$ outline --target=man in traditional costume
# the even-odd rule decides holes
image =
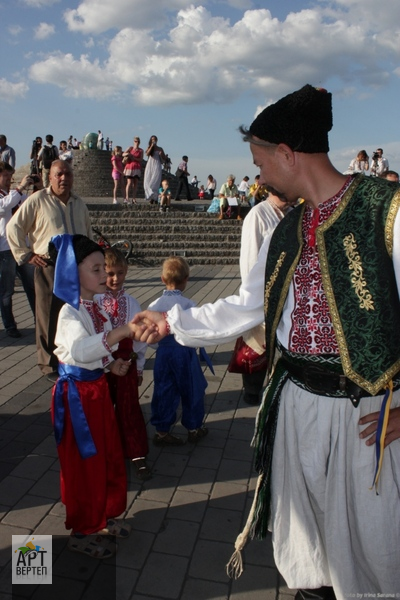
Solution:
[[[176,306],[164,316],[143,312],[141,317],[157,324],[161,336],[167,328],[184,345],[212,345],[231,340],[260,322],[265,308],[267,358],[270,366],[277,347],[281,352],[258,415],[255,439],[256,466],[260,474],[255,499],[245,532],[238,538],[236,558],[240,569],[240,553],[248,534],[262,539],[271,528],[276,565],[290,588],[299,588],[296,598],[344,599],[357,594],[394,594],[400,591],[400,396],[399,384],[400,356],[400,244],[400,185],[361,175],[344,176],[335,169],[328,158],[328,131],[332,128],[331,94],[307,85],[266,108],[244,132],[261,175],[260,181],[291,201],[299,196],[306,200],[279,223],[271,239],[262,246],[257,263],[242,284],[239,295],[185,311]]]

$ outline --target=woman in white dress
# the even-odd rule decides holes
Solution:
[[[369,157],[365,150],[361,150],[353,160],[351,161],[346,174],[360,173],[364,173],[369,170]]]
[[[162,164],[166,158],[165,154],[162,148],[157,145],[158,139],[154,134],[149,141],[148,147],[146,150],[146,155],[148,158],[144,176],[144,183],[145,199],[149,201],[152,204],[157,202],[158,198],[158,194],[162,176]]]

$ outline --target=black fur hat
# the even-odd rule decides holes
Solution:
[[[265,141],[278,144],[285,142],[293,151],[307,153],[327,153],[329,149],[328,134],[332,127],[332,95],[322,88],[316,88],[308,84],[298,90],[288,95],[263,110],[252,123],[249,130],[251,134]]]
[[[80,234],[76,234],[72,236],[72,245],[73,247],[77,265],[78,265],[88,256],[94,252],[99,251],[104,254],[103,248],[98,244],[86,236]],[[55,263],[57,258],[58,252],[52,240],[51,242],[50,240],[48,249],[51,260]]]

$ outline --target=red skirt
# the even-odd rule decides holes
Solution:
[[[118,426],[120,433],[124,456],[130,459],[145,457],[149,452],[146,426],[139,401],[136,360],[132,360],[132,363],[126,376],[121,377],[109,372],[107,376],[112,401],[115,406],[115,410]],[[113,357],[128,360],[132,351],[133,343],[128,337],[119,343],[118,350],[113,353]]]
[[[80,396],[82,406],[97,452],[93,457],[82,459],[76,444],[71,422],[67,397],[67,383],[64,384],[64,399],[65,415],[63,436],[57,449],[60,462],[61,498],[66,507],[66,528],[84,534],[91,534],[97,532],[105,527],[108,519],[117,517],[126,510],[127,489],[126,469],[116,420],[109,393],[106,377],[102,375],[100,379],[92,382],[76,381]],[[54,400],[54,386],[52,404],[52,419]]]

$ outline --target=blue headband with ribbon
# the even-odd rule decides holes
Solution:
[[[79,271],[73,246],[73,236],[69,234],[64,234],[51,237],[51,240],[58,252],[55,268],[54,285],[53,290],[53,294],[79,311],[80,291]]]

